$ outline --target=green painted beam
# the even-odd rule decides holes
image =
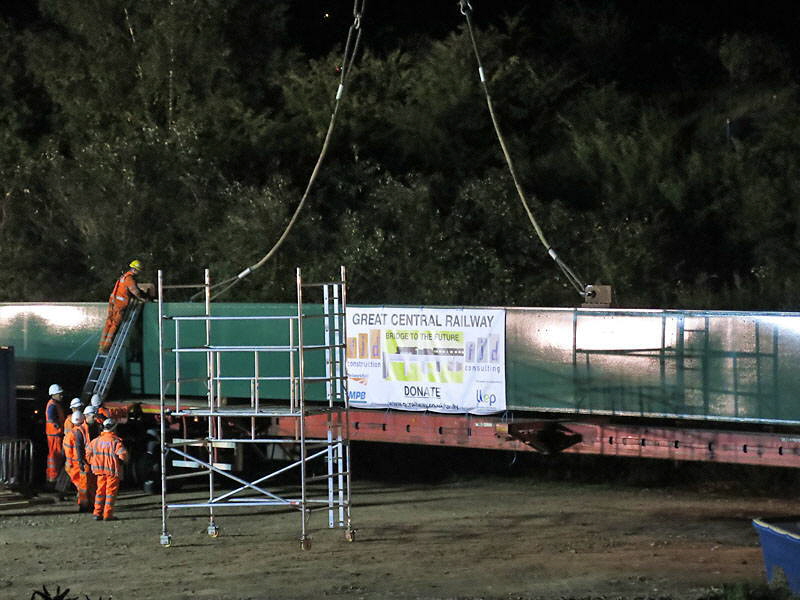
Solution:
[[[512,410],[730,421],[753,423],[800,424],[800,313],[782,313],[589,309],[508,308],[506,317],[507,405]],[[14,346],[17,360],[88,367],[93,359],[106,311],[106,303],[60,304],[14,304],[0,304],[0,345]],[[218,322],[212,324],[212,344],[288,344],[288,322]],[[143,314],[141,345],[141,384],[129,386],[151,396],[158,395],[157,306],[148,303]],[[214,303],[213,314],[236,316],[276,315],[295,316],[295,304],[260,304]],[[261,375],[286,375],[289,357],[260,357],[259,368]],[[253,357],[238,356],[223,359],[226,374],[252,375]],[[205,378],[205,355],[181,358],[183,376]],[[287,398],[287,383],[269,382],[259,391],[262,398]],[[205,344],[205,334],[201,325],[191,331],[185,322],[182,327],[183,344]],[[223,396],[249,397],[249,385],[241,382],[223,383]],[[321,320],[311,320],[306,328],[306,344],[322,344]],[[166,308],[176,314],[200,314],[202,303],[171,303]],[[312,358],[309,352],[307,373],[320,376],[324,370],[324,355]],[[184,388],[184,393],[204,396],[206,383],[201,381]],[[324,388],[306,389],[310,399],[324,399]],[[167,340],[174,335],[174,322],[166,323]],[[306,309],[319,314],[321,306],[313,305]],[[175,361],[169,352],[167,366]]]

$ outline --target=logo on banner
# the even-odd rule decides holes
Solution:
[[[491,407],[497,402],[497,398],[496,394],[492,393],[487,393],[482,390],[476,390],[476,400],[478,405],[485,405]]]

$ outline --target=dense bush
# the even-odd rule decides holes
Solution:
[[[262,256],[280,235],[299,201],[323,141],[338,80],[340,48],[312,56],[289,33],[289,4],[210,0],[194,3],[40,0],[35,18],[0,23],[0,301],[102,300],[117,270],[135,255],[179,280],[208,265],[219,279],[233,275]],[[680,38],[667,28],[644,41],[632,19],[609,4],[553,3],[541,21],[523,13],[477,31],[499,118],[533,210],[562,258],[590,282],[613,284],[619,306],[754,309],[791,309],[800,279],[800,105],[790,52],[768,34],[732,30]],[[226,296],[226,300],[288,300],[292,295],[291,272],[297,264],[322,277],[343,263],[350,269],[351,300],[364,303],[569,305],[580,302],[537,240],[510,181],[482,98],[468,36],[462,29],[443,36],[416,35],[388,50],[379,24],[382,46],[366,48],[356,65],[326,163],[294,231],[271,263]],[[645,63],[637,51],[671,61]]]

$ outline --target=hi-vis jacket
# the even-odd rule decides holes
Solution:
[[[109,418],[111,418],[111,414],[107,408],[102,405],[97,408],[96,418],[102,426],[103,421]]]
[[[133,270],[131,269],[122,274],[117,280],[109,298],[109,303],[113,306],[120,308],[127,306],[131,298],[136,296],[138,291],[138,287]]]
[[[65,467],[69,473],[77,469],[84,470],[85,460],[85,452],[87,439],[84,432],[80,426],[75,426],[66,433],[63,442],[63,446],[66,459]]]
[[[47,436],[58,436],[63,435],[63,424],[65,419],[63,409],[59,403],[50,397],[45,410],[46,422],[45,427]]]
[[[72,422],[72,414],[74,413],[70,413],[70,415],[66,417],[66,418],[64,422],[63,431],[65,435],[71,430],[74,426]]]
[[[98,476],[111,476],[116,478],[120,478],[122,473],[121,463],[129,457],[121,439],[111,431],[103,431],[100,435],[89,443],[86,447],[86,458],[91,466],[92,473]]]

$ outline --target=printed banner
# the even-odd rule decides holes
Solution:
[[[505,380],[505,311],[492,309],[457,309],[359,307],[347,306],[347,356],[348,392],[351,406],[359,408],[386,408],[402,410],[427,410],[437,412],[487,414],[504,411],[506,407]]]

